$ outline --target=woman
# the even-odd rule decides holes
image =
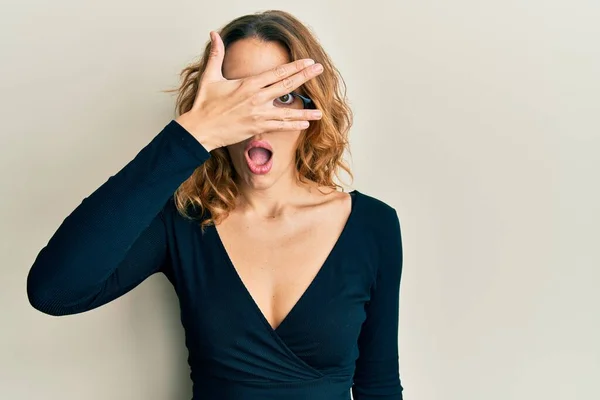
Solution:
[[[195,399],[226,399],[348,400],[351,392],[356,400],[402,399],[398,362],[398,303],[402,261],[400,226],[395,209],[359,191],[343,192],[332,180],[340,168],[348,170],[342,160],[352,116],[339,91],[343,81],[308,29],[288,13],[273,11],[238,18],[212,36],[201,61],[184,69],[178,99],[178,117],[167,124],[126,166],[100,186],[67,217],[37,257],[28,275],[27,288],[30,303],[37,309],[52,316],[80,313],[100,306],[130,291],[152,274],[162,272],[172,282],[180,301],[182,323],[185,329]]]

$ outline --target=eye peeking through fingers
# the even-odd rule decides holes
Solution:
[[[301,109],[302,107],[302,101],[291,92],[282,96],[281,96],[274,100],[274,104],[279,107],[293,108],[297,109]]]
[[[274,105],[278,107],[290,108],[295,109],[305,109],[312,108],[312,100],[309,98],[293,91],[289,93],[279,97],[274,100]]]

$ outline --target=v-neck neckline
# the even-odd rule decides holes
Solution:
[[[260,319],[271,333],[275,334],[280,331],[282,326],[286,323],[303,302],[305,302],[307,297],[317,284],[323,274],[325,273],[330,261],[338,250],[354,218],[358,194],[356,189],[346,193],[350,194],[351,208],[350,212],[342,229],[333,246],[327,255],[324,262],[321,265],[315,276],[280,323],[274,328],[267,319],[265,315],[256,302],[239,274],[214,224],[210,226],[213,232],[220,251],[221,251],[228,267],[241,290]]]

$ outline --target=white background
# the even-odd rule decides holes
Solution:
[[[177,300],[168,280],[157,274],[129,294],[97,310],[75,316],[55,318],[37,312],[27,302],[24,279],[35,257],[70,210],[127,162],[173,118],[174,97],[160,92],[177,85],[179,71],[198,56],[212,30],[243,14],[277,7],[293,13],[313,29],[345,78],[356,121],[351,133],[355,187],[396,207],[401,218],[405,261],[401,294],[400,365],[406,400],[600,399],[599,243],[600,51],[600,2],[591,0],[317,1],[50,0],[2,1],[0,16],[0,182],[0,249],[3,261],[0,278],[0,398],[8,400],[190,399],[191,388]]]

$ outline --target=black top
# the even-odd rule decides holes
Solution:
[[[211,155],[190,133],[173,120],[124,167],[86,198],[63,222],[36,258],[28,276],[27,289],[29,300],[36,309],[51,315],[76,314],[96,308],[128,292],[154,273],[162,272],[173,285],[179,298],[194,389],[194,399],[219,400],[350,400],[350,388],[355,400],[402,400],[398,360],[398,332],[399,292],[402,264],[402,247],[399,220],[395,209],[381,201],[357,191],[352,191],[352,211],[340,236],[315,278],[288,315],[275,330],[271,327],[237,274],[214,227],[210,226],[202,233],[198,223],[182,217],[175,208],[173,192]]]

